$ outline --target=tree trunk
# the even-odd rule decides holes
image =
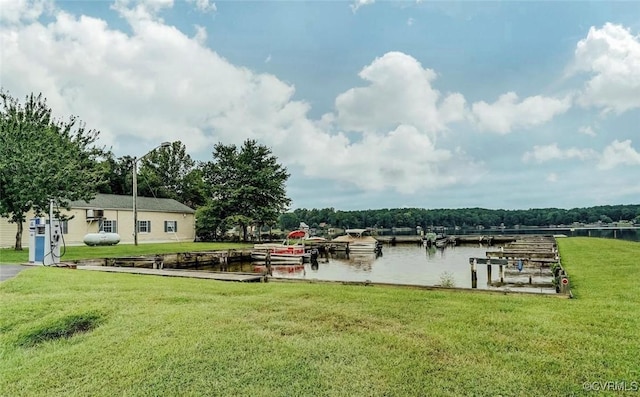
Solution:
[[[247,226],[243,224],[241,226],[243,234],[243,241],[246,242],[247,240]]]
[[[17,228],[15,244],[14,249],[18,251],[22,250],[22,240],[23,226],[23,222],[18,221],[17,223],[16,221]]]

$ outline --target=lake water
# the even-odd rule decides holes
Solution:
[[[341,254],[330,254],[326,257],[319,257],[317,264],[307,263],[295,265],[272,265],[272,277],[292,279],[386,283],[426,286],[441,285],[446,277],[452,280],[455,287],[464,288],[471,288],[471,273],[469,258],[475,257],[484,258],[487,250],[493,250],[497,247],[474,245],[450,246],[443,249],[428,248],[415,244],[399,244],[395,246],[384,245],[381,256],[373,253]],[[262,272],[266,269],[259,263],[228,264],[228,271]],[[477,285],[478,289],[501,289],[487,285],[487,271],[485,265],[478,265],[477,272],[478,280]],[[521,291],[551,293],[556,291],[547,289],[522,287],[510,287],[514,291]],[[498,276],[498,267],[493,265],[494,282]],[[210,270],[221,270],[209,267]]]

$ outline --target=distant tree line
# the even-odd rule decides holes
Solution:
[[[290,230],[298,227],[300,222],[304,222],[315,228],[325,225],[341,228],[360,228],[373,227],[377,228],[412,227],[420,226],[424,228],[443,226],[448,227],[474,228],[480,226],[487,228],[494,226],[503,226],[511,228],[517,225],[528,226],[570,225],[576,222],[588,224],[600,222],[609,223],[615,221],[634,221],[640,225],[640,205],[613,205],[570,209],[548,208],[520,210],[497,210],[478,208],[450,209],[430,209],[410,208],[346,211],[335,210],[334,208],[316,209],[299,209],[282,214],[279,219],[279,226],[284,229]]]

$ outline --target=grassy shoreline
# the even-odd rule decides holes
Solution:
[[[113,246],[67,246],[63,252],[64,256],[61,259],[62,262],[83,259],[106,258],[160,254],[203,251],[214,250],[221,250],[251,248],[253,244],[241,243],[213,242],[174,242],[172,243],[147,243],[136,246],[132,244],[120,244]],[[16,251],[7,247],[6,249],[0,249],[0,264],[14,264],[27,263],[29,252],[27,248],[20,251]]]
[[[40,268],[24,270],[19,276],[0,285],[0,395],[340,395],[453,395],[591,395],[582,385],[592,382],[640,382],[640,262],[640,244],[614,240],[574,238],[559,240],[563,264],[570,274],[575,300],[538,296],[492,295],[397,288],[286,283],[243,284]],[[28,344],[20,342],[71,319],[97,318],[96,329],[67,338]]]

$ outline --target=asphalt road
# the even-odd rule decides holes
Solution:
[[[15,276],[21,271],[28,268],[27,266],[17,265],[4,265],[0,264],[0,282],[6,280]]]

